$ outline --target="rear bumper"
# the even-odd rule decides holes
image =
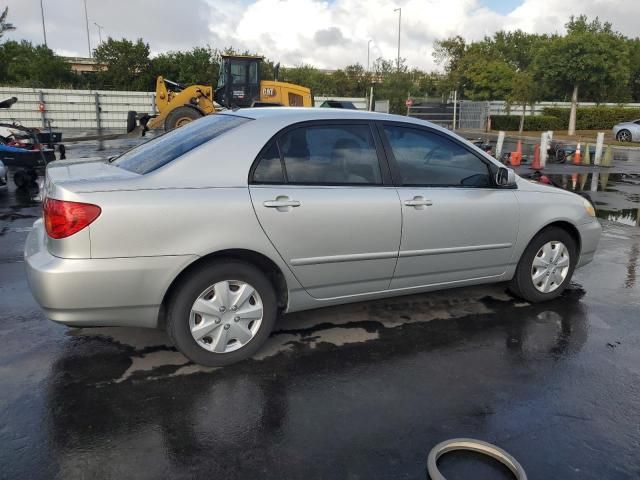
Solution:
[[[584,266],[592,261],[598,245],[599,244],[602,228],[599,222],[595,218],[593,221],[579,226],[578,227],[581,239],[581,254],[576,268]]]
[[[24,255],[28,282],[34,297],[50,320],[74,326],[120,326],[157,327],[159,310],[164,295],[173,280],[183,268],[194,260],[196,256],[176,256],[92,259],[74,259],[60,258],[50,254],[45,245],[45,234],[42,220],[38,220],[27,238]]]

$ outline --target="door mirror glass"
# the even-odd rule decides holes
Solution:
[[[510,187],[516,185],[516,180],[515,171],[512,169],[504,167],[500,167],[496,175],[496,184],[500,186]]]

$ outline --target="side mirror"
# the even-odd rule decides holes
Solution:
[[[511,187],[516,185],[516,177],[514,169],[504,167],[500,167],[496,175],[496,181],[497,185],[507,187]]]

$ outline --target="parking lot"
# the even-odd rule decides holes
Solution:
[[[0,192],[0,386],[0,478],[129,478],[134,471],[137,478],[426,478],[427,453],[437,442],[456,437],[472,437],[495,443],[516,457],[531,478],[622,479],[640,477],[640,411],[640,331],[638,324],[640,301],[640,231],[637,227],[640,192],[638,177],[625,168],[596,179],[592,197],[603,220],[604,233],[594,262],[576,272],[571,288],[556,301],[534,305],[512,298],[504,285],[465,288],[297,313],[281,317],[267,345],[251,360],[220,369],[197,367],[176,351],[162,331],[118,328],[70,328],[47,321],[28,291],[22,259],[23,243],[33,221],[41,214],[37,190]],[[453,453],[440,460],[441,471],[449,479],[509,478],[507,470],[474,454]],[[586,170],[573,177],[571,171],[556,171],[554,180],[574,190],[591,190],[595,172]],[[69,156],[78,158],[96,155],[94,143],[69,145]],[[103,156],[110,156],[137,141],[109,142]]]

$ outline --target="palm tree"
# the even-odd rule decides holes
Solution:
[[[5,32],[12,31],[16,29],[14,25],[10,23],[6,22],[6,21],[8,14],[8,7],[5,7],[3,12],[0,15],[0,38],[3,38],[2,37]]]

